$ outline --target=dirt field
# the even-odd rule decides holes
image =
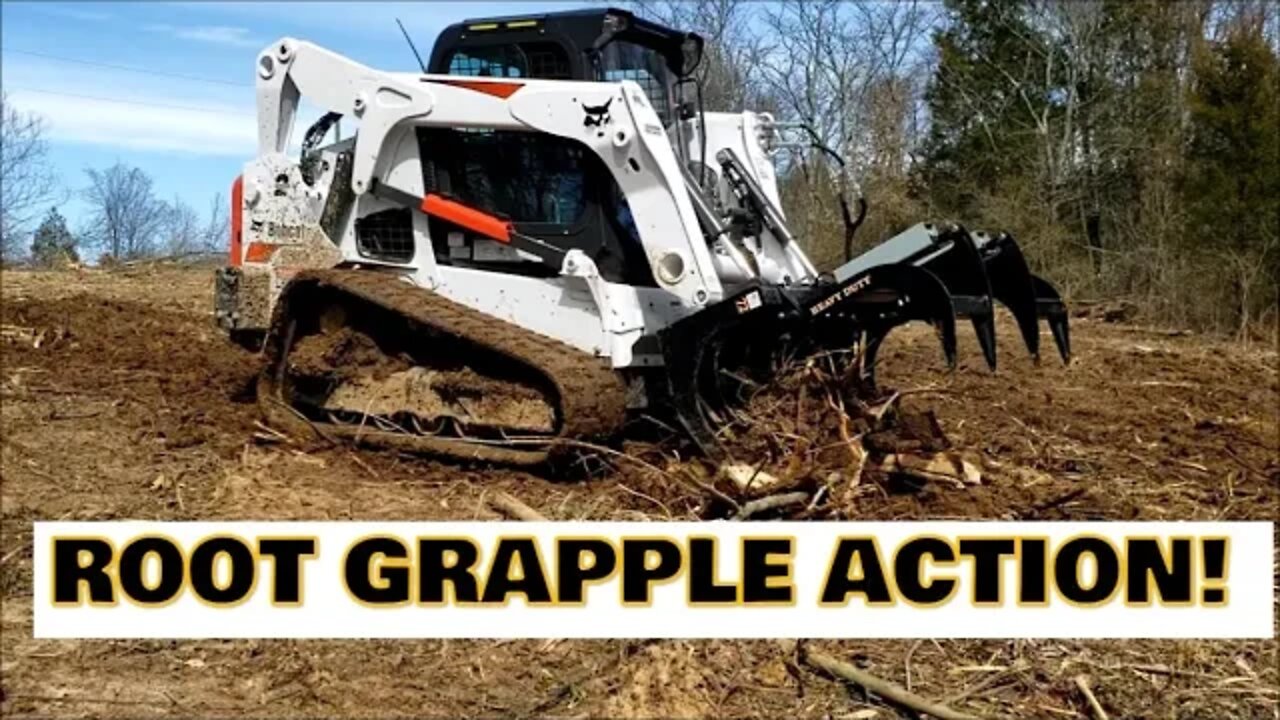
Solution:
[[[0,710],[9,715],[116,717],[153,716],[447,716],[895,718],[901,711],[810,671],[793,672],[774,643],[641,641],[369,642],[287,641],[183,642],[38,641],[31,638],[31,522],[40,519],[452,519],[496,517],[483,502],[489,492],[509,491],[553,519],[683,519],[703,512],[705,499],[689,485],[627,463],[602,478],[559,480],[524,472],[458,466],[410,457],[252,440],[256,413],[248,386],[257,361],[226,343],[210,319],[211,273],[202,271],[137,269],[113,272],[4,273],[0,311],[3,462],[0,587],[3,598]],[[1077,319],[1072,329],[1077,360],[1067,369],[1048,361],[1038,368],[1023,356],[1011,324],[1001,326],[1001,370],[986,373],[970,335],[962,334],[962,367],[947,375],[928,331],[901,332],[882,353],[883,383],[909,391],[912,408],[933,410],[954,447],[982,468],[982,485],[961,488],[939,483],[903,492],[870,484],[846,497],[838,516],[855,518],[1274,519],[1280,509],[1280,404],[1276,353],[1169,332]],[[990,717],[1089,718],[1091,713],[1072,680],[1086,674],[1111,718],[1280,718],[1276,640],[1250,642],[879,641],[813,645],[960,710]]]

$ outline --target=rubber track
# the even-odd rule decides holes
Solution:
[[[284,291],[286,297],[273,324],[273,334],[282,333],[287,322],[288,291],[300,284],[313,284],[319,289],[330,288],[392,310],[413,320],[505,356],[542,374],[554,387],[558,395],[560,425],[556,438],[583,439],[608,436],[620,430],[625,420],[626,404],[626,387],[619,374],[610,367],[605,359],[594,357],[566,344],[465,306],[385,272],[329,269],[299,272]],[[470,446],[465,453],[444,451],[451,454],[505,461],[530,460],[548,448],[540,447],[532,453],[510,452],[505,446],[463,441],[454,444]],[[264,376],[278,372],[278,344],[269,342],[268,357],[270,361]],[[440,452],[440,443],[423,443],[427,450]],[[556,445],[552,438],[547,446]]]

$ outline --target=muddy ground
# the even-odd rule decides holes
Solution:
[[[255,414],[249,387],[256,360],[225,342],[211,322],[209,270],[138,268],[123,271],[7,272],[0,276],[0,395],[3,439],[0,538],[3,650],[0,660],[0,710],[9,715],[120,717],[155,716],[518,716],[895,718],[901,711],[811,672],[792,674],[781,651],[772,642],[508,641],[460,642],[201,641],[197,642],[45,641],[31,639],[31,522],[40,519],[493,519],[485,495],[504,490],[554,519],[680,519],[705,511],[704,498],[668,463],[666,476],[627,463],[602,478],[559,480],[528,472],[460,466],[396,455],[253,441]],[[1080,318],[1074,324],[1075,363],[1034,366],[1020,353],[1011,323],[1001,326],[1001,372],[986,373],[970,336],[962,336],[962,367],[947,375],[928,331],[900,332],[882,352],[883,383],[908,391],[904,403],[934,411],[951,443],[982,469],[981,486],[937,484],[895,492],[872,483],[844,496],[839,515],[861,518],[1274,519],[1280,506],[1280,406],[1276,353],[1196,336]],[[1244,642],[898,641],[813,643],[817,647],[965,711],[991,717],[1088,718],[1091,713],[1072,680],[1085,674],[1112,718],[1280,718],[1276,640]]]

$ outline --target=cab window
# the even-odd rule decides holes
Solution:
[[[585,209],[585,147],[575,141],[547,134],[488,129],[420,128],[418,134],[428,186],[453,195],[473,207],[505,216],[516,222],[570,226],[578,223]]]
[[[612,82],[630,80],[636,82],[644,91],[650,103],[665,125],[671,120],[671,113],[669,90],[671,79],[669,70],[662,56],[653,50],[627,41],[616,40],[606,45],[602,52],[603,81]]]
[[[568,56],[564,48],[556,43],[533,42],[482,47],[470,47],[456,52],[450,57],[447,74],[483,77],[522,77],[544,79],[571,79],[571,70]]]

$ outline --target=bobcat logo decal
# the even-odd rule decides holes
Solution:
[[[584,127],[598,127],[607,124],[611,121],[611,117],[609,109],[613,99],[612,97],[602,105],[594,106],[582,104],[582,108],[584,112]]]

